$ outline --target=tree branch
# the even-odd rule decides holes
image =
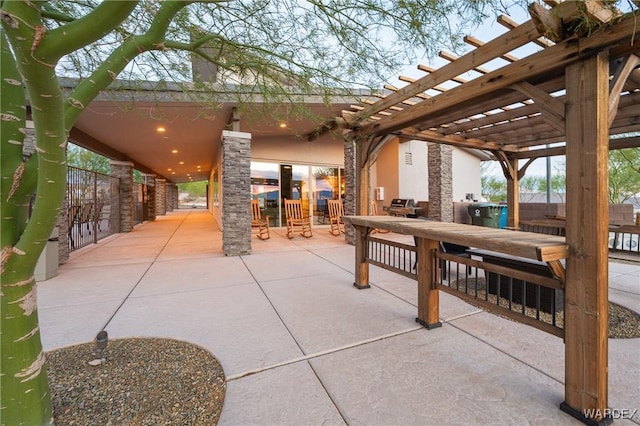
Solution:
[[[57,60],[63,56],[100,39],[114,30],[127,18],[140,2],[136,1],[105,0],[89,13],[80,19],[74,20],[60,27],[50,31],[39,46],[49,63],[52,59]]]
[[[65,126],[68,133],[75,121],[90,101],[111,84],[127,65],[137,56],[146,51],[157,49],[164,50],[165,35],[168,27],[178,12],[190,2],[178,0],[165,0],[161,5],[146,34],[133,36],[127,39],[117,48],[109,56],[88,78],[79,83],[66,100],[65,107]]]
[[[72,22],[76,20],[76,18],[65,14],[55,9],[49,4],[45,3],[42,8],[42,17],[45,18],[54,20],[58,22]]]

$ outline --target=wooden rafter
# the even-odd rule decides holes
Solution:
[[[610,85],[609,112],[609,125],[611,126],[618,112],[618,105],[620,100],[620,96],[624,86],[628,78],[640,63],[640,59],[636,54],[632,54],[625,58],[616,71]]]
[[[522,25],[511,31],[484,45],[489,47],[479,56],[476,51],[461,57],[455,62],[461,66],[446,68],[448,67],[444,67],[421,78],[414,83],[404,87],[375,105],[352,118],[356,123],[392,105],[398,104],[404,100],[409,99],[431,88],[463,73],[460,68],[467,70],[473,67],[474,63],[484,63],[494,58],[496,54],[506,53],[539,37],[534,25],[531,21],[527,24]]]
[[[357,120],[373,108],[381,110],[380,106],[390,106],[388,99],[401,92],[410,93],[421,93],[417,90],[426,87],[420,82],[429,77],[433,78],[434,73],[425,76],[407,87],[415,86],[413,90],[405,90],[406,87],[378,102],[366,110],[354,116],[350,120],[352,127],[357,128],[360,132],[382,134],[421,124],[430,117],[443,114],[461,104],[467,105],[480,102],[495,99],[501,90],[526,80],[548,79],[550,72],[563,69],[568,64],[579,59],[580,52],[598,48],[602,46],[611,45],[630,37],[635,32],[635,22],[628,18],[618,23],[615,27],[586,38],[579,43],[563,42],[537,53],[472,80],[467,83],[427,99],[388,117],[384,120],[373,122],[363,119],[359,125]],[[457,66],[458,62],[469,56],[465,55],[456,61],[438,70],[442,75],[446,69],[446,74],[457,75],[470,68]],[[490,41],[474,51],[475,56],[481,56],[491,45]],[[494,56],[501,53],[492,52]],[[515,31],[523,27],[521,24]],[[511,46],[511,50],[518,46]]]

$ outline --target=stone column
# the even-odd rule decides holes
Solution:
[[[156,203],[156,216],[165,216],[167,211],[166,206],[166,179],[156,179],[155,187]]]
[[[222,171],[221,176],[222,204],[223,252],[228,256],[251,254],[250,170],[251,152],[251,134],[247,133],[230,131],[222,131]]]
[[[148,220],[153,222],[156,218],[156,195],[155,190],[156,179],[154,174],[143,174],[144,183],[147,187],[148,207]]]
[[[168,212],[172,212],[173,210],[173,204],[174,184],[167,181],[166,186],[166,211]]]
[[[119,232],[129,232],[133,229],[134,221],[134,207],[135,209],[134,198],[133,163],[124,161],[110,160],[110,174],[119,178],[119,201],[120,207],[119,211],[120,227]]]
[[[170,183],[171,189],[171,195],[170,199],[171,211],[176,210],[177,210],[179,206],[178,202],[179,192],[177,185],[177,184],[173,183],[171,185]]]
[[[356,156],[355,141],[350,139],[344,139],[344,163],[345,185],[345,196],[343,200],[344,215],[356,215]],[[345,238],[348,244],[355,245],[355,230],[353,226],[348,223],[345,227]]]
[[[453,222],[452,170],[452,147],[447,145],[434,143],[428,143],[428,180],[429,194],[428,217],[431,219],[443,222]]]

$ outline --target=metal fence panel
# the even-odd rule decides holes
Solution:
[[[85,246],[95,243],[99,240],[115,233],[120,229],[119,218],[120,207],[119,202],[119,178],[73,167],[68,167],[67,178],[67,184],[68,228],[69,251],[73,251]]]

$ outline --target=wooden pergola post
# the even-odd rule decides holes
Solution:
[[[502,161],[503,170],[507,181],[507,227],[511,229],[519,229],[519,181],[521,177],[518,168],[518,159],[511,156],[505,155]]]
[[[439,274],[439,263],[434,255],[439,249],[439,241],[423,238],[416,238],[417,246],[417,258],[418,302],[418,316],[415,321],[428,329],[438,328],[442,325],[439,319],[439,291],[436,284],[436,278]]]
[[[355,226],[356,231],[355,248],[355,276],[354,287],[361,289],[365,289],[370,288],[369,281],[369,265],[367,259],[368,242],[367,237],[372,228],[359,226]]]
[[[369,208],[370,164],[369,157],[368,159],[369,148],[372,142],[372,138],[356,138],[355,144],[356,156],[356,169],[355,173],[356,187],[356,215],[368,215]]]
[[[370,164],[368,160],[368,154],[371,141],[371,137],[367,139],[356,137],[355,142],[355,191],[356,195],[355,200],[355,215],[368,215],[369,191],[369,172]],[[367,249],[368,251],[367,236],[371,229],[364,227],[356,227],[355,243],[356,247],[355,281],[354,286],[359,289],[364,289],[369,288],[369,266],[367,260]]]
[[[583,421],[604,424],[609,420],[604,417],[608,402],[607,372],[608,354],[608,201],[607,196],[608,174],[608,156],[609,74],[608,53],[605,51],[566,68],[566,145],[567,209],[566,239],[570,252],[567,262],[565,297],[565,399],[560,408]]]

